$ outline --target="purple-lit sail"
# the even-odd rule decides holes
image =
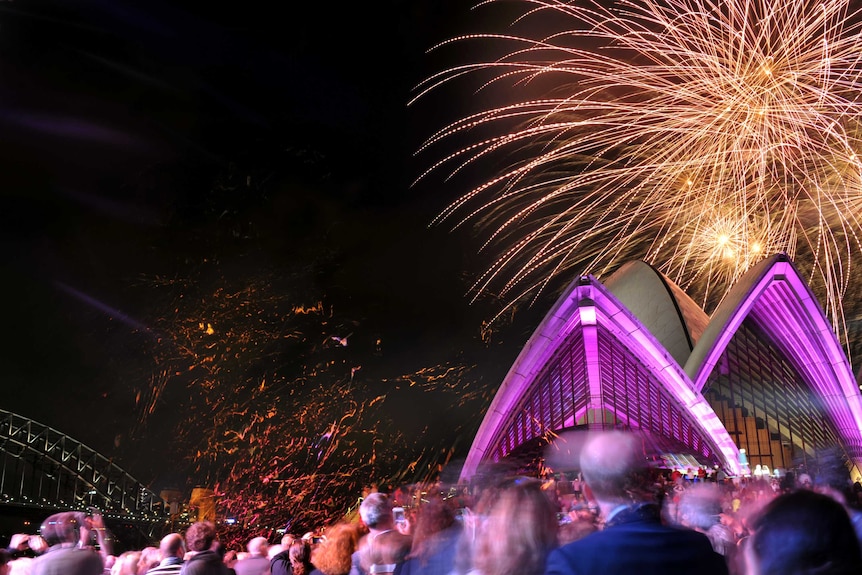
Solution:
[[[740,281],[716,311],[710,324],[686,364],[686,371],[693,379],[696,389],[705,391],[716,378],[716,365],[747,322],[768,336],[772,348],[780,354],[798,374],[795,379],[804,383],[812,399],[807,405],[800,400],[795,403],[808,409],[815,408],[824,424],[812,428],[834,432],[848,455],[858,467],[862,458],[862,400],[847,358],[825,318],[815,297],[787,258],[777,256],[754,267]],[[775,428],[799,426],[799,412],[778,418],[779,412],[787,412],[787,407],[778,396],[772,409],[763,408],[764,415],[775,419]],[[801,448],[806,434],[791,435],[782,431],[780,435]],[[812,447],[824,442],[809,441]]]
[[[786,257],[776,256],[754,267],[743,277],[704,327],[704,315],[666,278],[642,263],[625,267],[603,286],[593,277],[581,277],[570,286],[536,330],[504,380],[481,425],[464,466],[461,478],[473,476],[482,460],[498,460],[530,441],[573,426],[608,427],[622,425],[672,439],[734,474],[744,473],[737,445],[727,430],[744,439],[748,454],[790,466],[790,452],[808,453],[837,443],[858,468],[862,462],[862,401],[847,359],[814,296]]]

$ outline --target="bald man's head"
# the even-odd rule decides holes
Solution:
[[[268,540],[264,537],[256,537],[249,542],[247,546],[248,552],[253,555],[267,555],[268,547]]]
[[[160,543],[160,551],[162,559],[170,557],[176,557],[183,558],[185,554],[185,545],[183,537],[180,534],[172,533],[164,536]]]
[[[653,481],[651,469],[648,464],[641,438],[633,434],[616,431],[597,433],[588,439],[581,453],[580,460],[581,470],[588,485],[595,496],[601,501],[627,503],[634,501],[644,501],[650,499]]]

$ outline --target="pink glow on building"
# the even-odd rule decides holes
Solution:
[[[862,460],[862,400],[847,359],[813,295],[786,257],[776,256],[756,266],[742,279],[712,316],[683,367],[639,319],[594,277],[581,277],[571,284],[530,338],[501,385],[479,429],[462,471],[462,479],[473,475],[482,461],[501,459],[518,446],[544,433],[584,424],[603,425],[606,412],[628,427],[651,431],[677,440],[692,450],[713,459],[731,474],[743,473],[738,448],[702,392],[731,340],[745,321],[750,319],[763,329],[819,399],[847,454],[858,467]]]

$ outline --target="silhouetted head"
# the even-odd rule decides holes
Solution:
[[[780,496],[767,505],[753,523],[753,533],[748,542],[745,555],[749,575],[846,575],[862,573],[862,556],[849,516],[841,504],[826,496],[806,490],[802,490]]]
[[[43,522],[40,528],[41,535],[45,540],[49,546],[61,544],[70,544],[78,542],[81,528],[85,526],[86,514],[79,512],[62,512],[50,516]]]
[[[12,560],[12,558],[8,551],[4,549],[0,549],[0,575],[9,575],[11,568],[9,564]]]

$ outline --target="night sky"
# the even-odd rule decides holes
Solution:
[[[47,424],[102,452],[154,489],[189,482],[185,447],[173,448],[178,423],[194,428],[196,415],[186,416],[188,378],[168,382],[167,391],[155,398],[152,413],[142,415],[142,400],[158,368],[170,314],[182,295],[171,285],[206,284],[214,270],[236,284],[264,276],[295,290],[308,306],[323,298],[343,321],[332,335],[363,334],[355,353],[375,355],[376,368],[366,363],[355,384],[444,363],[473,366],[469,377],[487,392],[459,412],[435,413],[434,401],[411,405],[409,397],[392,403],[396,424],[416,409],[439,425],[442,441],[456,442],[463,457],[471,437],[446,438],[447,417],[462,418],[470,430],[478,427],[483,408],[548,303],[500,325],[483,342],[481,324],[499,308],[491,299],[471,305],[465,295],[471,278],[486,265],[470,232],[428,226],[434,216],[465,189],[433,178],[411,187],[411,183],[435,158],[412,155],[426,136],[470,109],[472,93],[445,90],[408,108],[412,87],[448,62],[424,51],[438,41],[488,24],[463,1],[391,0],[374,3],[216,3],[203,9],[180,2],[36,2],[13,0],[0,3],[0,173],[2,177],[2,278],[6,317],[0,366],[4,391],[3,408]]]

